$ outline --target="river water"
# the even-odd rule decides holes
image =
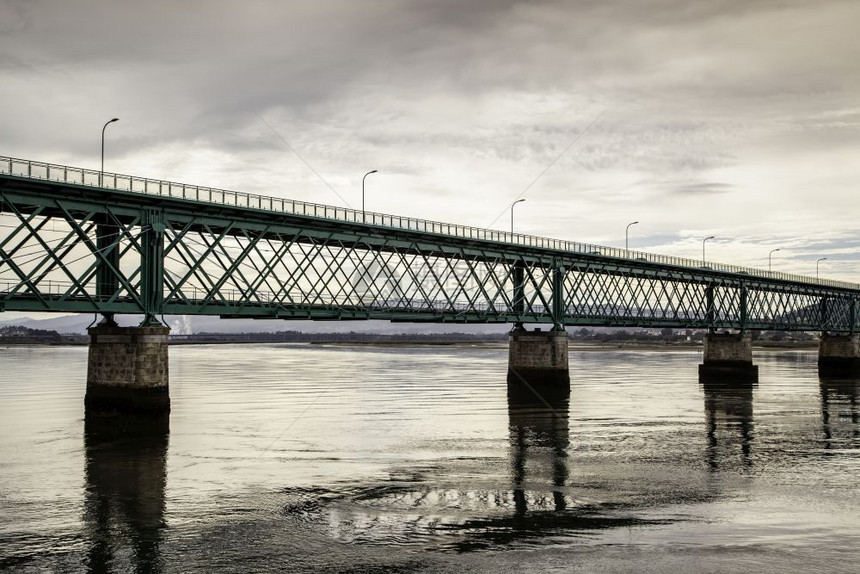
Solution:
[[[168,432],[130,439],[105,439],[85,430],[84,409],[86,347],[0,347],[0,570],[122,572],[723,572],[731,570],[856,572],[860,538],[860,382],[819,380],[814,351],[757,352],[760,380],[754,388],[704,388],[697,380],[698,351],[571,350],[570,401],[508,403],[505,347],[457,346],[399,347],[288,345],[171,346],[170,355],[172,410]]]

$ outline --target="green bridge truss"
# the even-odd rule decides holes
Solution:
[[[144,314],[150,322],[162,315],[204,315],[281,319],[352,320],[380,319],[406,322],[501,323],[533,323],[553,326],[621,326],[802,330],[855,332],[860,285],[690,260],[539,237],[361,211],[10,158],[0,156],[0,311],[73,312]]]

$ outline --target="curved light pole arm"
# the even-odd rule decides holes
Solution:
[[[517,200],[512,203],[510,208],[511,214],[511,233],[513,236],[514,232],[514,206],[517,204],[525,201],[525,197]]]
[[[635,221],[630,223],[626,226],[625,233],[625,251],[629,251],[629,229],[631,226],[639,223],[639,221]]]
[[[101,166],[99,174],[99,186],[101,187],[103,184],[104,162],[104,153],[105,131],[107,126],[111,123],[119,121],[119,118],[113,118],[105,123],[102,130],[101,135]]]
[[[769,267],[769,272],[772,271],[772,254],[777,251],[780,251],[780,247],[775,249],[771,250],[768,255]]]
[[[373,173],[377,173],[378,170],[375,169],[368,172],[363,176],[362,181],[362,222],[366,222],[365,209],[365,180],[367,176]]]
[[[819,258],[816,262],[816,280],[820,279],[819,272],[819,265],[821,261],[829,259],[826,257],[821,257],[823,258]]]

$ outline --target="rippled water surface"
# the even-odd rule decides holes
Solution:
[[[757,387],[713,388],[698,384],[696,351],[571,350],[571,400],[508,402],[506,383],[506,347],[391,347],[284,345],[172,346],[170,353],[172,411],[167,431],[125,440],[85,430],[84,410],[86,347],[0,347],[0,569],[18,571],[261,572],[459,572],[463,571],[720,572],[732,570],[856,572],[860,534],[860,414],[857,381],[819,381],[815,352],[763,352],[756,355],[761,377]]]

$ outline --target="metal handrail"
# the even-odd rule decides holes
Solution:
[[[331,297],[323,297],[312,303],[306,300],[288,301],[283,299],[277,300],[274,292],[264,291],[255,291],[253,300],[247,299],[245,290],[229,289],[219,289],[217,298],[208,303],[213,304],[249,303],[282,308],[288,307],[300,309],[327,308],[343,311],[370,311],[397,310],[409,313],[455,313],[459,314],[476,313],[510,314],[533,318],[538,317],[551,317],[551,312],[542,304],[534,303],[519,312],[513,304],[502,302],[489,303],[485,301],[464,302],[437,299],[413,301],[406,305],[391,305],[389,301],[372,300],[368,301],[340,302]],[[619,318],[640,319],[654,319],[665,318],[707,321],[707,314],[702,310],[688,310],[680,316],[667,314],[665,310],[650,309],[651,314],[638,312],[643,308],[633,305],[620,309],[627,312]],[[601,310],[602,305],[591,305],[586,303],[574,304],[567,303],[564,307],[564,314],[568,316],[605,318],[607,313]],[[43,295],[55,295],[64,297],[75,284],[71,282],[55,281],[48,281],[47,289],[38,290]],[[22,283],[0,282],[0,294],[8,294],[22,286]],[[195,291],[189,302],[179,297],[168,303],[200,302]],[[716,319],[722,321],[730,317],[727,313],[717,312]],[[770,323],[768,318],[756,317],[748,317],[750,321],[762,320]],[[200,294],[209,293],[204,288]]]
[[[165,196],[325,219],[446,235],[462,238],[483,240],[583,254],[588,254],[695,269],[704,269],[771,279],[850,289],[860,289],[860,284],[804,276],[720,263],[708,263],[704,267],[702,261],[584,243],[400,216],[286,199],[221,189],[139,177],[22,159],[0,156],[0,174],[115,190]]]

